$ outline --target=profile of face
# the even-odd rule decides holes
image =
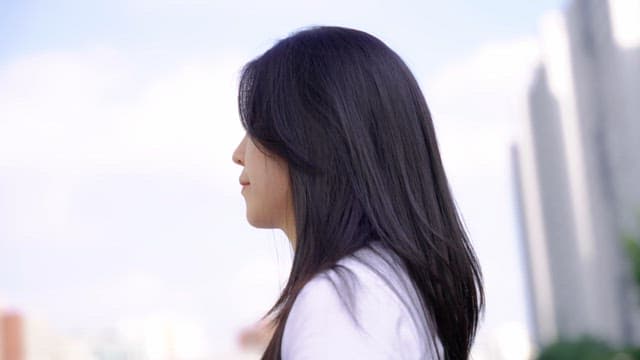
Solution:
[[[258,148],[249,135],[245,135],[233,153],[232,160],[244,168],[238,180],[242,186],[242,194],[246,203],[246,214],[248,222],[256,228],[281,228],[292,241],[295,234],[293,219],[293,209],[289,177],[288,163],[277,156],[266,154],[263,150]]]

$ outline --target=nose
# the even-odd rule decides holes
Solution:
[[[243,162],[239,155],[239,146],[234,152],[232,156],[232,161],[237,164],[242,165],[243,165]]]
[[[237,164],[244,166],[243,156],[244,156],[243,152],[244,148],[244,137],[243,139],[238,146],[237,146],[232,155],[232,161]]]

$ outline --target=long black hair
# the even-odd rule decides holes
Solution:
[[[275,329],[262,359],[279,359],[284,326],[297,294],[310,279],[321,272],[336,268],[336,262],[375,241],[385,244],[402,262],[420,297],[432,331],[442,343],[444,359],[468,359],[485,301],[481,270],[455,205],[442,164],[430,112],[420,88],[409,68],[398,55],[379,39],[363,31],[338,26],[311,26],[293,33],[244,66],[240,74],[238,104],[241,121],[249,136],[270,154],[286,160],[289,168],[296,232],[293,263],[288,280],[275,304],[264,316],[273,316]]]

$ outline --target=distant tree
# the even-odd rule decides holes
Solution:
[[[603,341],[591,336],[585,335],[576,340],[566,339],[562,338],[543,348],[541,352],[537,355],[537,360],[640,360],[640,348],[636,347],[626,347],[622,349],[615,349]],[[622,235],[622,241],[626,252],[631,263],[633,278],[640,292],[640,237],[629,234]]]
[[[640,360],[640,349],[629,347],[619,350],[612,347],[603,341],[593,337],[585,335],[576,340],[561,339],[546,347],[538,355],[537,360]]]
[[[538,355],[538,360],[607,360],[611,358],[614,351],[611,347],[604,342],[595,338],[588,336],[583,336],[577,340],[561,339],[544,348],[542,352]]]
[[[632,235],[627,234],[623,236],[623,240],[626,252],[631,262],[633,277],[640,291],[640,239]]]

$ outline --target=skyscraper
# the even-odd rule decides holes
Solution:
[[[635,215],[640,209],[640,46],[632,39],[640,39],[640,28],[632,25],[640,22],[640,0],[578,0],[570,2],[563,12],[551,12],[542,19],[541,36],[542,59],[529,91],[529,116],[523,127],[523,135],[517,146],[516,172],[523,232],[527,251],[535,338],[539,345],[549,343],[559,336],[574,337],[584,334],[595,335],[614,344],[640,343],[640,307],[637,300],[639,292],[632,280],[629,262],[623,250],[621,239],[623,234],[640,234],[640,219]]]

